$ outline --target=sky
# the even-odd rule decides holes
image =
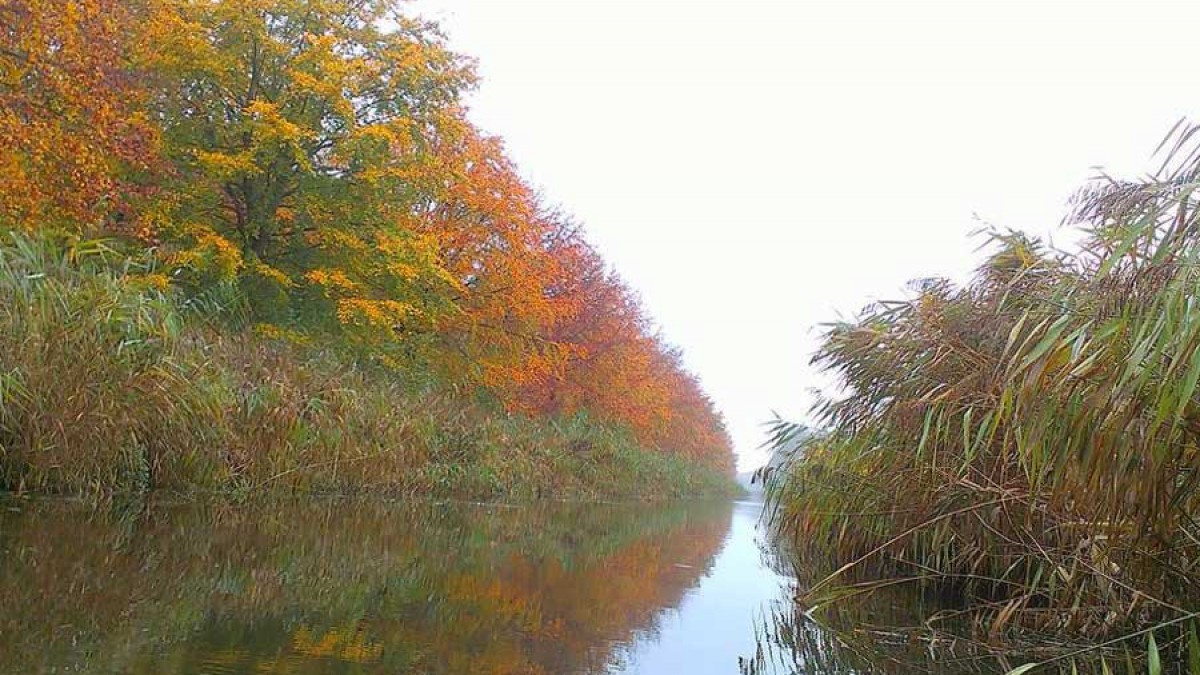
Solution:
[[[440,22],[454,50],[477,59],[481,83],[469,99],[473,121],[503,139],[522,173],[546,198],[585,224],[588,237],[640,295],[648,312],[684,356],[726,418],[742,471],[765,462],[762,425],[774,413],[807,422],[815,388],[829,391],[834,382],[808,365],[824,322],[851,317],[869,301],[904,297],[906,280],[935,276],[965,279],[981,258],[973,232],[984,222],[1050,237],[1068,247],[1072,234],[1059,226],[1067,198],[1100,168],[1122,176],[1151,170],[1150,153],[1178,118],[1200,118],[1196,41],[1200,3],[1167,1],[963,0],[413,0],[408,10]]]

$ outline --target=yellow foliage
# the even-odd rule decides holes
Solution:
[[[290,277],[280,270],[265,263],[260,260],[255,260],[250,267],[253,272],[261,277],[269,280],[284,288],[292,288],[295,284]]]
[[[204,170],[219,180],[227,180],[240,176],[252,176],[258,174],[261,170],[256,163],[253,155],[249,152],[229,153],[196,150],[194,154],[197,161]]]
[[[246,107],[245,112],[250,118],[260,123],[262,130],[269,132],[263,137],[273,140],[287,142],[297,142],[313,135],[313,132],[304,130],[298,125],[284,118],[274,104],[265,100],[259,99],[252,102]]]
[[[187,268],[214,275],[222,279],[233,279],[244,266],[243,256],[237,246],[227,239],[205,227],[192,225],[184,228],[185,239],[191,239],[195,243],[190,247],[175,251],[166,257],[168,264],[176,268]]]
[[[339,269],[316,269],[310,271],[305,274],[305,279],[311,283],[330,289],[348,292],[353,292],[359,287],[353,280],[349,279],[343,271]]]
[[[294,344],[301,345],[308,344],[311,340],[307,335],[295,330],[267,323],[258,323],[253,326],[253,332],[258,335],[265,338],[287,342]]]
[[[419,313],[416,307],[410,304],[392,300],[372,300],[360,298],[338,299],[336,313],[340,322],[345,325],[382,328],[391,328],[399,324],[404,320]]]
[[[166,275],[159,273],[153,273],[134,278],[138,281],[142,283],[147,287],[163,291],[169,288],[170,284],[170,279]]]
[[[366,253],[370,250],[368,244],[359,237],[345,231],[333,229],[325,229],[311,234],[312,244],[328,250],[331,249],[344,248],[351,251],[362,253]]]

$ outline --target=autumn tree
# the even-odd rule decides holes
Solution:
[[[560,263],[561,276],[550,284],[565,309],[545,338],[559,346],[565,356],[553,377],[529,383],[519,392],[526,407],[544,414],[571,414],[582,410],[631,429],[642,443],[732,472],[731,444],[721,418],[693,375],[685,369],[679,350],[668,345],[654,329],[636,295],[590,246],[579,238],[569,238],[550,248]]]
[[[458,99],[473,80],[470,64],[447,50],[435,26],[400,15],[388,2],[369,0],[176,0],[164,2],[148,28],[160,45],[149,65],[160,77],[152,110],[163,123],[167,147],[181,174],[175,218],[182,237],[210,247],[213,235],[234,243],[243,283],[261,315],[273,320],[330,320],[387,336],[444,311],[456,282],[441,268],[436,244],[410,227],[418,206],[446,185],[429,150],[439,137],[464,125]]]
[[[497,391],[513,407],[522,408],[514,393],[524,387],[535,386],[557,376],[571,345],[553,340],[554,327],[574,311],[575,299],[557,291],[558,280],[574,272],[562,252],[579,237],[577,226],[542,205],[506,156],[500,139],[485,137],[472,128],[461,134],[441,144],[437,152],[445,173],[453,177],[446,190],[428,201],[419,228],[437,240],[443,262],[461,286],[456,300],[461,311],[444,321],[440,331],[452,370],[467,374]]]
[[[135,16],[121,0],[8,0],[0,3],[0,224],[25,228],[42,227],[128,229],[132,223],[130,198],[145,192],[147,174],[156,168],[156,135],[142,106],[142,90],[132,63],[135,52],[129,29]]]

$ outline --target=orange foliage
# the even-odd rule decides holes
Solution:
[[[568,355],[567,346],[547,339],[560,317],[572,311],[569,299],[557,296],[549,284],[566,273],[563,260],[546,245],[558,235],[558,225],[541,210],[531,190],[521,181],[498,140],[485,137],[465,124],[464,132],[457,138],[447,139],[438,150],[442,169],[448,178],[445,192],[430,200],[416,226],[438,239],[444,267],[461,283],[461,294],[456,300],[463,312],[446,320],[440,328],[451,370],[469,375],[511,399],[510,392],[553,379]]]
[[[680,353],[655,334],[636,297],[616,274],[608,270],[598,255],[585,244],[575,241],[568,257],[576,264],[561,284],[561,293],[575,301],[575,311],[559,323],[552,339],[572,346],[571,356],[559,377],[541,387],[526,389],[522,394],[536,409],[546,412],[569,412],[584,409],[630,427],[642,443],[671,451],[727,471],[732,471],[730,442],[722,420],[696,379],[683,365]]]
[[[0,4],[0,221],[23,228],[48,223],[113,227],[121,219],[134,185],[131,179],[154,168],[156,136],[144,112],[138,108],[140,100],[129,64],[133,56],[128,38],[133,17],[126,4],[117,0],[10,0]]]
[[[511,409],[540,414],[588,412],[630,427],[641,441],[732,472],[730,443],[721,420],[695,378],[684,368],[678,350],[667,346],[654,332],[636,297],[583,239],[568,219],[543,207],[503,153],[502,143],[472,130],[440,149],[445,172],[452,177],[442,198],[431,201],[419,226],[439,239],[444,265],[461,282],[464,292],[458,303],[464,311],[440,327],[459,370],[466,369],[499,395]]]

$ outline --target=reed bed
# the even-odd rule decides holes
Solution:
[[[800,547],[832,554],[833,565],[803,588],[802,600],[810,607],[869,591],[873,584],[909,583],[952,590],[966,600],[976,636],[995,642],[1027,633],[1058,636],[1071,644],[1094,643],[1132,633],[1145,646],[1148,627],[1164,624],[1154,649],[1200,669],[1191,620],[1200,606],[1200,280],[1200,127],[1180,123],[1160,147],[1161,169],[1143,180],[1101,178],[1078,192],[1067,221],[1084,235],[1078,250],[1060,252],[1018,232],[985,231],[991,253],[969,282],[959,287],[939,278],[915,282],[911,299],[870,305],[854,320],[829,326],[814,362],[839,377],[842,390],[817,403],[815,430],[777,420],[770,440],[782,458],[767,480],[772,522]]]
[[[607,497],[661,498],[729,493],[734,487],[727,477],[656,450],[640,447],[627,430],[581,416],[541,419],[507,413],[478,392],[446,384],[423,372],[400,372],[361,361],[335,345],[258,332],[247,326],[236,288],[216,289],[203,296],[179,297],[158,273],[150,253],[134,258],[98,242],[0,233],[0,490],[103,495],[161,489],[182,492],[211,491],[245,494],[269,491],[455,496],[476,498]]]

